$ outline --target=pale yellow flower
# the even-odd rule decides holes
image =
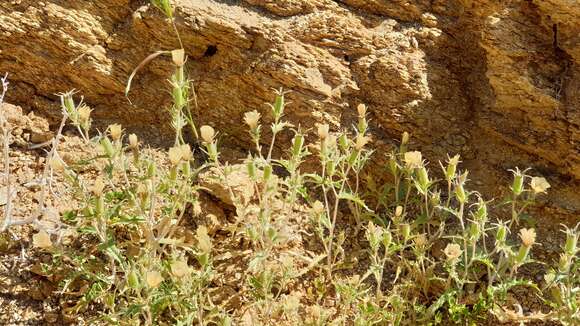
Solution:
[[[415,237],[413,241],[414,241],[416,247],[419,248],[425,248],[425,245],[426,247],[428,241],[425,234],[419,234],[419,235]]]
[[[64,163],[59,157],[55,155],[54,157],[49,160],[49,166],[56,172],[60,172],[64,171],[65,167]]]
[[[187,263],[187,262],[180,260],[171,263],[171,271],[174,276],[180,278],[185,276],[189,274],[190,272],[190,268]]]
[[[33,245],[34,247],[44,249],[52,247],[52,242],[50,238],[50,236],[46,231],[42,230],[39,231],[39,232],[33,235],[32,239]]]
[[[355,147],[355,149],[359,151],[363,149],[370,140],[370,138],[361,134],[358,134],[356,138]]]
[[[202,140],[206,142],[207,143],[212,143],[215,135],[215,131],[211,126],[205,125],[200,128],[200,131]]]
[[[544,177],[533,177],[532,176],[530,185],[532,189],[532,191],[536,194],[543,193],[547,192],[547,191],[551,186]]]
[[[92,110],[87,106],[86,105],[82,105],[82,106],[78,108],[78,113],[79,119],[81,123],[85,123],[88,121],[89,121]]]
[[[182,151],[181,147],[173,147],[169,149],[168,154],[169,159],[172,165],[175,166],[181,162],[182,158]]]
[[[325,209],[324,205],[318,200],[314,202],[312,206],[312,212],[317,215],[324,213]]]
[[[122,126],[119,124],[111,124],[113,125],[109,125],[109,131],[112,139],[115,140],[119,140],[122,134]]]
[[[96,196],[101,196],[104,190],[105,186],[105,184],[102,178],[100,176],[96,178],[91,189],[92,193]]]
[[[326,139],[328,137],[329,133],[329,125],[327,124],[319,124],[318,126],[318,130],[317,130],[319,138],[322,140]]]
[[[535,245],[536,234],[535,230],[532,228],[528,229],[522,228],[519,233],[519,235],[524,246],[529,247],[531,247],[534,243]]]
[[[454,243],[450,243],[445,247],[444,251],[443,251],[449,261],[454,261],[458,259],[462,255],[462,251],[459,245]]]
[[[458,154],[453,157],[449,159],[448,164],[456,166],[459,163],[460,155]]]
[[[404,155],[404,161],[407,168],[418,168],[422,166],[422,156],[421,152],[417,151],[414,151],[410,152],[406,152]]]
[[[181,159],[188,161],[192,159],[193,158],[193,154],[190,146],[188,145],[190,144],[185,144],[180,146],[181,155]]]
[[[395,216],[398,217],[402,216],[403,211],[403,207],[401,206],[397,206],[395,210]]]
[[[359,104],[357,107],[358,116],[361,118],[365,117],[367,109],[366,105],[364,104]]]
[[[184,65],[185,61],[185,54],[184,49],[179,49],[171,51],[172,59],[175,65],[180,67]]]
[[[255,111],[246,112],[244,116],[244,122],[249,126],[251,130],[255,130],[257,128],[261,115],[258,111],[254,110]]]
[[[135,148],[138,147],[138,138],[136,134],[130,134],[128,138],[129,138],[129,144],[131,148]]]
[[[163,281],[164,280],[160,272],[156,271],[148,271],[146,274],[146,283],[147,283],[149,287],[154,288],[158,287]]]
[[[197,229],[196,233],[196,237],[198,242],[198,248],[204,253],[210,253],[212,248],[212,244],[211,239],[208,234],[208,231],[206,226],[199,226]]]

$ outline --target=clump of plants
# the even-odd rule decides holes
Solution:
[[[522,214],[551,187],[545,178],[515,168],[508,198],[499,204],[511,211],[506,218],[485,196],[469,189],[469,172],[461,170],[459,154],[438,165],[429,164],[419,151],[409,149],[409,133],[404,133],[397,148],[388,154],[385,172],[392,182],[376,184],[366,164],[378,154],[372,150],[366,105],[357,106],[357,121],[350,127],[335,131],[327,124],[316,125],[316,130],[306,130],[285,120],[286,92],[276,91],[268,112],[271,123],[266,133],[261,111],[249,111],[243,116],[253,147],[244,161],[236,165],[221,161],[217,130],[208,125],[196,127],[190,107],[196,99],[185,69],[187,59],[182,49],[160,53],[171,55],[175,73],[169,78],[172,104],[167,112],[176,135],[163,160],[157,159],[134,134],[126,135],[121,125],[113,124],[101,133],[91,128],[91,108],[75,101],[73,91],[61,95],[63,121],[52,144],[43,173],[39,215],[18,223],[11,220],[7,204],[1,230],[29,222],[37,228],[31,243],[40,250],[51,254],[52,261],[43,265],[47,272],[59,274],[61,296],[80,298],[65,312],[74,315],[92,309],[97,321],[113,324],[235,325],[239,324],[350,325],[476,324],[490,318],[511,322],[556,321],[569,326],[580,323],[579,226],[564,229],[566,238],[559,261],[546,263],[544,281],[537,283],[521,272],[523,265],[541,264],[533,259],[532,250],[536,245],[536,230],[523,225]],[[234,219],[221,229],[236,243],[247,243],[248,258],[238,269],[241,295],[246,301],[233,308],[213,300],[221,276],[217,265],[235,263],[215,254],[222,244],[216,241],[201,217],[199,175],[210,171],[231,197]],[[62,215],[59,226],[48,230],[39,221],[54,177],[64,179],[68,193],[78,206]],[[57,152],[62,129],[70,123],[94,155],[73,164],[66,164]],[[544,303],[547,310],[524,314],[521,305],[508,306],[508,295],[516,288],[524,288]],[[241,193],[227,181],[240,172],[247,177],[250,193]],[[153,1],[171,19],[174,13],[168,1]],[[188,143],[183,131],[190,128],[196,142]],[[299,248],[306,242],[317,244],[307,253]],[[354,243],[364,251],[351,252]],[[4,129],[5,152],[9,133]],[[205,158],[200,164],[193,158]],[[0,126],[5,127],[1,113]]]

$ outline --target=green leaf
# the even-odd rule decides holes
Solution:
[[[366,206],[365,202],[356,195],[353,194],[348,192],[343,191],[338,195],[338,199],[342,199],[350,201],[355,203],[367,210],[367,211],[372,212],[372,210],[368,207]]]

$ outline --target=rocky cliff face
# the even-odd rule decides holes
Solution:
[[[177,22],[189,59],[189,74],[194,79],[200,102],[196,114],[200,123],[214,125],[226,138],[223,142],[245,147],[249,138],[240,123],[244,112],[256,109],[267,115],[264,103],[272,100],[272,88],[291,89],[288,119],[304,127],[312,127],[317,122],[328,122],[335,127],[351,125],[357,103],[368,104],[376,144],[384,150],[405,130],[413,134],[416,147],[433,159],[441,159],[448,153],[461,153],[469,168],[479,172],[473,177],[493,186],[498,176],[490,173],[517,166],[531,166],[555,182],[561,181],[560,205],[578,211],[580,201],[573,190],[579,187],[580,169],[580,3],[572,0],[493,1],[489,0],[236,0],[176,0]],[[52,0],[11,0],[0,3],[0,71],[9,71],[13,85],[9,100],[40,113],[56,116],[56,93],[75,88],[83,94],[102,123],[119,120],[142,135],[159,136],[169,131],[165,108],[169,98],[164,92],[170,67],[169,61],[156,60],[137,76],[128,102],[123,93],[128,74],[148,55],[157,50],[178,48],[170,23],[144,1],[116,0],[74,1]]]

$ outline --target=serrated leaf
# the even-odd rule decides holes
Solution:
[[[367,211],[372,212],[372,210],[366,206],[366,205],[362,199],[361,199],[357,196],[351,193],[346,192],[343,191],[338,195],[338,199],[342,199],[350,201],[355,203],[367,210]]]

